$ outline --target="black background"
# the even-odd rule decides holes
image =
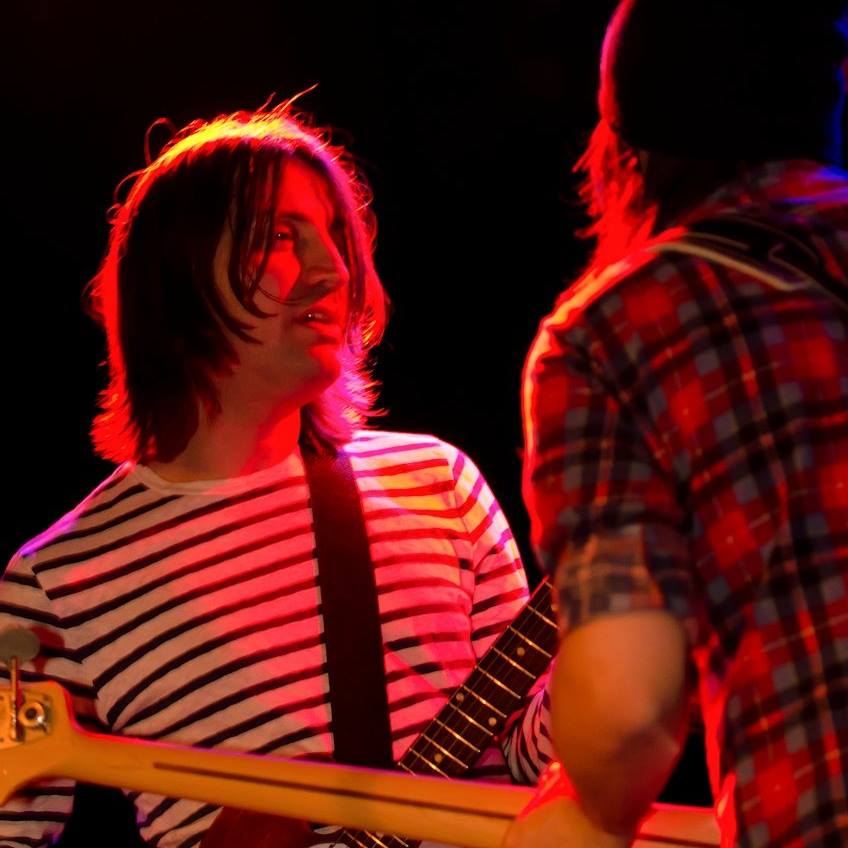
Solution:
[[[7,487],[2,540],[5,557],[71,507],[108,473],[109,466],[93,457],[87,435],[97,392],[103,384],[101,337],[81,308],[81,291],[97,267],[108,237],[105,214],[118,180],[143,164],[143,132],[160,115],[182,125],[193,119],[260,105],[274,92],[281,99],[318,83],[299,103],[358,157],[372,186],[379,225],[377,265],[395,308],[378,367],[387,415],[381,427],[432,432],[460,446],[479,464],[504,506],[534,577],[519,489],[521,435],[518,398],[520,369],[538,321],[586,261],[587,246],[574,235],[585,222],[575,198],[573,165],[595,120],[598,52],[611,1],[528,0],[502,3],[351,0],[345,4],[233,2],[229,7],[192,3],[54,2],[15,0],[4,9],[5,155],[3,174],[5,312],[3,345]],[[695,752],[676,777],[674,800],[705,801],[702,768]]]

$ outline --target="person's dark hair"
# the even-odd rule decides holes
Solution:
[[[575,171],[584,175],[578,192],[591,220],[591,224],[579,233],[583,236],[596,239],[592,263],[598,266],[608,265],[624,256],[641,241],[651,234],[656,216],[656,206],[646,196],[644,176],[635,150],[626,143],[602,118],[593,131],[587,148],[575,166]]]
[[[213,282],[213,260],[225,226],[232,228],[233,245],[228,268],[229,282],[238,301],[258,319],[266,316],[254,302],[273,242],[273,199],[277,194],[287,160],[299,159],[324,178],[344,226],[344,256],[350,272],[350,305],[340,378],[315,401],[302,409],[301,442],[319,449],[343,443],[372,413],[376,387],[368,367],[368,353],[381,338],[386,322],[386,297],[373,265],[374,219],[369,210],[370,190],[347,155],[291,112],[289,103],[273,108],[238,112],[192,123],[174,135],[160,154],[133,178],[126,200],[113,207],[111,235],[106,255],[89,291],[92,310],[107,333],[109,385],[100,397],[101,412],[95,419],[91,435],[98,454],[113,461],[169,461],[183,451],[197,427],[201,408],[212,417],[221,409],[214,378],[231,372],[238,360],[227,333],[252,342],[251,327],[228,312]]]
[[[823,0],[804,9],[763,0],[622,0],[614,13],[603,45],[599,96],[600,120],[576,169],[584,175],[581,193],[593,223],[584,233],[597,238],[596,263],[613,262],[675,215],[702,200],[718,185],[742,176],[750,167],[770,159],[803,158],[832,163],[840,158],[844,87],[841,65],[845,56],[845,0]]]
[[[602,116],[631,147],[699,160],[754,160],[804,158],[830,163],[839,158],[844,82],[842,67],[846,54],[845,0],[819,0],[805,5],[759,0],[621,0],[610,22],[602,49],[599,106]]]

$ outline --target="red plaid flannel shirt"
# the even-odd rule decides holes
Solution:
[[[699,675],[711,772],[724,844],[754,846],[848,845],[848,313],[824,294],[808,290],[781,291],[745,273],[679,253],[656,252],[650,244],[617,266],[591,273],[566,292],[542,325],[527,362],[524,390],[527,449],[524,488],[533,523],[533,541],[544,568],[558,574],[563,624],[568,629],[601,614],[663,607],[683,620]],[[767,209],[774,201],[789,202],[794,216],[804,220],[833,277],[848,281],[848,178],[809,162],[772,162],[714,195],[690,220],[730,209]]]

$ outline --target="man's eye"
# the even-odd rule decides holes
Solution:
[[[274,242],[278,244],[290,244],[295,241],[296,235],[292,227],[278,227],[274,233]]]

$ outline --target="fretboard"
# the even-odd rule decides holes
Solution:
[[[451,778],[461,777],[471,768],[496,735],[502,731],[506,721],[522,704],[533,685],[548,667],[557,647],[557,621],[552,605],[551,587],[547,580],[543,580],[519,614],[482,657],[465,682],[455,691],[442,709],[415,740],[398,763],[398,767],[410,773],[436,775]],[[377,835],[369,832],[347,830],[334,837],[343,843],[360,848],[405,848],[419,843],[396,836]]]

